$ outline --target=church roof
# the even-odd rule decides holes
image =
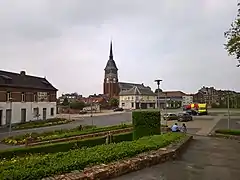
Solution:
[[[119,93],[120,96],[129,95],[142,95],[155,96],[155,94],[151,89],[150,87],[140,86],[133,86],[131,89],[127,90],[124,91],[124,90]]]
[[[137,87],[145,87],[144,84],[129,83],[126,82],[119,82],[119,86],[120,90],[125,89],[130,89],[136,86]]]
[[[118,70],[118,69],[114,60],[113,57],[112,42],[111,40],[110,49],[109,59],[106,66],[104,70],[109,70],[113,69],[114,70]]]

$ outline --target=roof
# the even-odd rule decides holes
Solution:
[[[38,77],[34,76],[26,75],[25,71],[21,71],[20,73],[17,73],[0,70],[0,86],[3,86],[25,88],[37,89],[48,90],[57,91],[57,90],[46,78]]]
[[[122,91],[118,94],[121,96],[128,95],[143,95],[152,96],[156,96],[156,94],[152,91],[150,87],[143,87],[136,86],[132,87],[132,88],[128,90]]]
[[[125,89],[130,89],[134,87],[146,87],[142,84],[130,83],[124,82],[120,82],[118,83],[119,85],[120,90]]]
[[[170,97],[179,97],[186,96],[186,94],[181,91],[164,91],[166,92],[161,92],[160,95],[160,97],[167,97],[165,96]]]

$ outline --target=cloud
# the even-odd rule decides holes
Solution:
[[[147,1],[143,0],[117,0],[113,1],[105,0],[100,1],[94,0],[73,0],[69,1],[61,0],[38,0],[32,1],[2,0],[0,4],[0,59],[3,69],[19,72],[24,69],[29,74],[45,76],[62,92],[77,92],[87,95],[91,93],[102,93],[102,87],[104,74],[103,70],[108,59],[110,38],[113,38],[114,57],[118,67],[120,81],[143,82],[155,89],[154,78],[163,78],[162,88],[166,90],[182,90],[188,92],[194,92],[204,85],[210,85],[219,88],[240,90],[239,83],[236,78],[240,71],[235,67],[236,61],[227,55],[223,46],[224,41],[223,32],[228,29],[231,22],[235,17],[237,8],[235,1],[215,0],[186,0],[182,1],[166,0],[151,0]]]

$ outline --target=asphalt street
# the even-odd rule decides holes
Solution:
[[[57,130],[62,129],[71,129],[76,127],[80,125],[93,125],[91,124],[98,126],[106,126],[115,125],[123,123],[127,123],[131,122],[131,112],[122,112],[124,113],[120,113],[114,114],[101,116],[85,117],[80,118],[77,120],[67,124],[65,124],[54,126],[44,127],[32,129],[20,130],[16,130],[11,132],[10,135],[12,136],[27,133],[33,132],[37,132],[41,133],[41,132]],[[0,139],[9,136],[9,132],[8,129],[0,129]]]
[[[89,117],[83,117],[79,118],[75,121],[71,123],[54,126],[44,127],[32,129],[20,130],[12,131],[10,134],[12,136],[26,133],[35,132],[40,132],[56,130],[63,129],[70,129],[76,127],[80,125],[91,125],[102,126],[115,125],[123,123],[127,123],[131,122],[131,116],[132,116],[131,112],[122,112],[124,113],[119,113],[106,115]],[[0,139],[9,136],[9,135],[8,129],[0,129]],[[212,110],[208,110],[211,112],[216,112],[225,113],[228,111],[225,109],[214,109]],[[166,111],[169,112],[179,112],[182,110],[180,109],[176,109],[178,110],[173,109],[171,110]],[[232,110],[230,111],[239,112],[239,110],[238,110]]]
[[[240,180],[240,168],[239,164],[240,158],[240,154],[238,153],[240,150],[240,143],[237,141],[204,137],[195,137],[195,139],[191,142],[190,146],[179,160],[174,161],[170,161],[165,163],[153,166],[139,171],[124,175],[120,177],[113,179],[116,180]]]

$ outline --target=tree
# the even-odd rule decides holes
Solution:
[[[109,102],[110,106],[113,107],[118,107],[119,103],[119,100],[116,98],[111,98]]]
[[[74,102],[70,103],[70,108],[73,109],[77,109],[81,110],[87,105],[83,102],[81,101],[79,102]]]
[[[237,4],[238,8],[238,11],[236,19],[232,22],[230,29],[224,33],[224,35],[226,39],[226,44],[224,44],[225,48],[230,56],[232,56],[237,59],[240,64],[240,3]],[[240,65],[239,63],[237,66],[238,68]]]
[[[62,105],[66,106],[70,104],[69,103],[68,98],[64,98],[64,100],[62,104]]]

